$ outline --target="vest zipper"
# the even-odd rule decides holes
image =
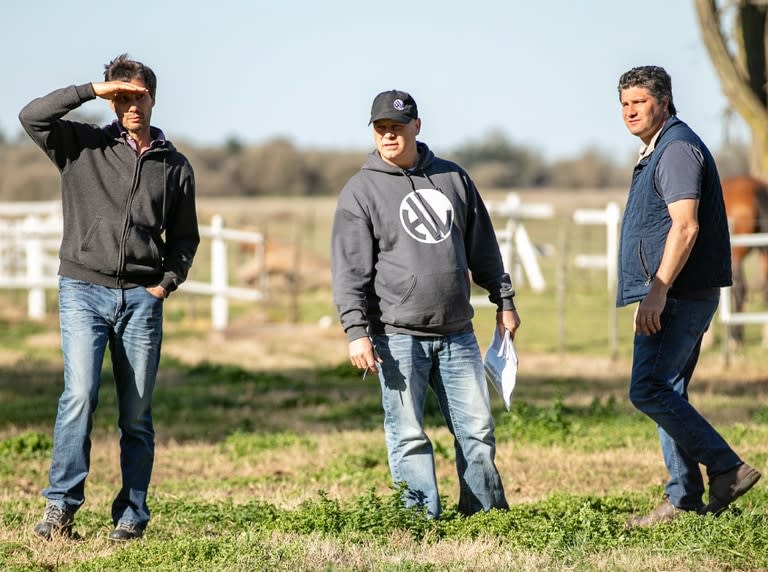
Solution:
[[[638,246],[638,256],[643,274],[647,278],[644,282],[644,286],[649,286],[653,280],[654,276],[648,271],[648,267],[644,258],[642,249],[643,243],[640,239]]]

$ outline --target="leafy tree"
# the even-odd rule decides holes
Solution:
[[[308,195],[308,176],[302,155],[288,139],[279,138],[271,141],[262,146],[248,148],[238,155],[238,164],[235,174],[238,185],[243,194],[251,196],[266,195]]]
[[[458,148],[452,153],[452,157],[463,167],[469,171],[479,186],[506,187],[540,185],[546,181],[546,170],[543,161],[538,153],[530,148],[512,144],[501,131],[493,130],[479,141],[471,141]]]
[[[577,188],[590,189],[623,186],[627,184],[628,174],[631,170],[617,165],[607,154],[596,148],[587,148],[576,157],[557,161],[550,167],[550,184],[555,187],[562,188]]]

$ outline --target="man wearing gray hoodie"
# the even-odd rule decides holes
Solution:
[[[60,170],[64,225],[59,268],[59,305],[62,349],[64,357],[64,389],[58,403],[48,487],[43,492],[47,502],[43,518],[33,530],[40,537],[70,536],[75,514],[85,501],[84,487],[90,466],[92,415],[97,406],[102,362],[107,346],[110,350],[117,399],[122,485],[113,502],[111,540],[124,541],[141,538],[150,516],[146,501],[154,456],[154,433],[151,402],[160,357],[164,300],[185,280],[199,242],[193,170],[187,160],[150,121],[156,93],[156,76],[150,68],[121,54],[105,66],[104,81],[64,87],[27,103],[18,116],[25,130]],[[117,119],[102,128],[66,119],[65,114],[98,97],[107,100]]]
[[[375,96],[370,116],[376,147],[361,170],[348,181],[338,200],[332,235],[332,262],[334,301],[349,342],[350,362],[365,373],[377,371],[381,386],[388,459],[393,481],[405,484],[405,505],[424,507],[431,518],[441,513],[432,445],[423,428],[424,406],[427,390],[431,386],[454,440],[457,472],[460,484],[459,510],[465,514],[508,506],[495,462],[495,428],[481,354],[471,323],[474,314],[470,301],[470,279],[488,291],[490,300],[497,306],[498,330],[509,330],[513,337],[520,324],[510,278],[505,272],[490,218],[472,179],[458,165],[435,156],[424,143],[417,141],[421,126],[416,103],[408,93],[392,89]]]

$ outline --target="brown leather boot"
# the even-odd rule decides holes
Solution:
[[[645,515],[639,515],[631,517],[625,525],[630,529],[647,527],[666,522],[670,522],[679,516],[690,511],[675,507],[665,495],[663,502],[656,507],[649,513]]]
[[[757,470],[743,462],[741,465],[726,473],[712,477],[710,480],[709,503],[703,509],[703,514],[719,514],[727,508],[729,504],[747,492],[757,483],[761,476]]]

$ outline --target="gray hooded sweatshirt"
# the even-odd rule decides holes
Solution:
[[[455,163],[436,157],[425,144],[418,142],[419,162],[413,169],[404,170],[386,163],[376,150],[371,153],[362,169],[350,179],[339,196],[332,232],[332,264],[334,303],[349,341],[368,335],[387,333],[403,333],[426,336],[455,334],[472,331],[473,310],[470,304],[470,272],[474,282],[489,292],[489,298],[500,310],[513,308],[514,293],[509,276],[505,272],[491,221],[481,197],[468,174]]]

